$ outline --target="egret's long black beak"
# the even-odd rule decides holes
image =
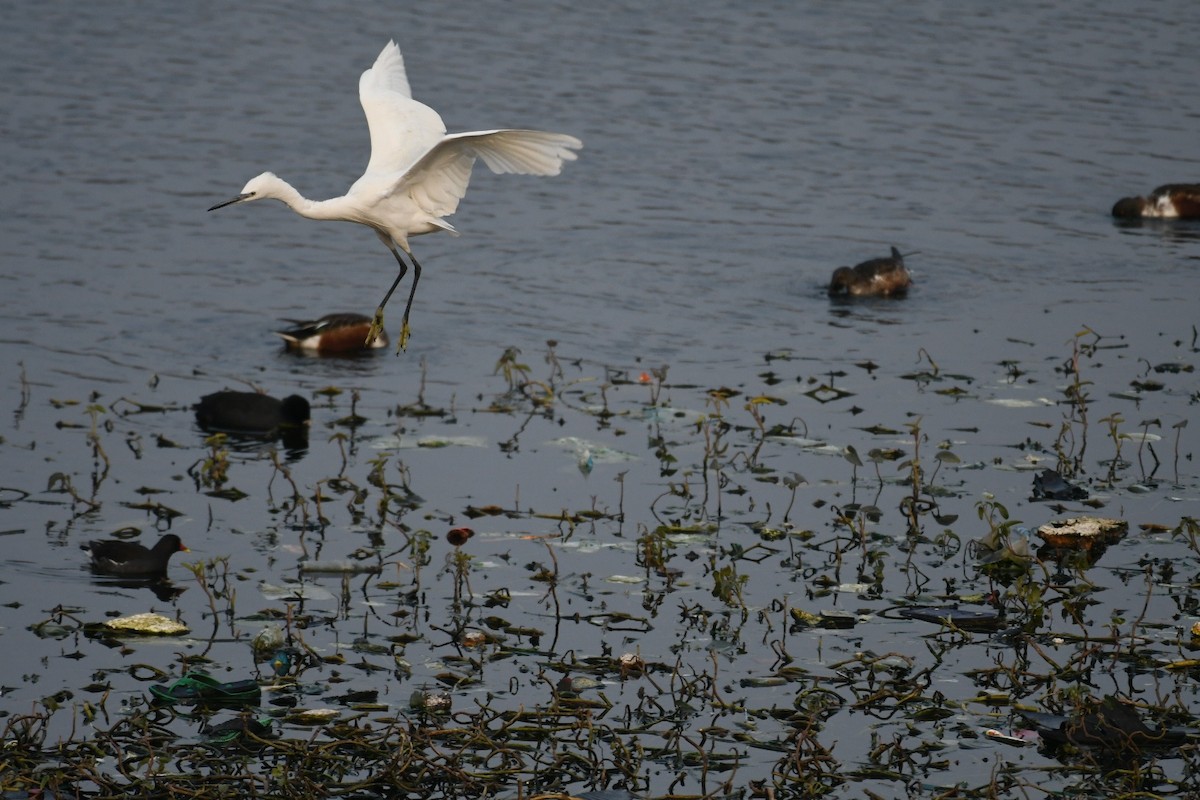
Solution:
[[[209,212],[246,200],[254,196],[253,192],[240,194],[229,200],[217,204],[208,209]]]

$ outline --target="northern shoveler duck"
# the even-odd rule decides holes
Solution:
[[[82,550],[89,553],[93,570],[97,572],[114,575],[131,576],[149,576],[165,574],[169,559],[177,552],[189,552],[176,534],[165,534],[151,549],[137,543],[118,540],[97,540],[80,546]]]
[[[1195,184],[1169,184],[1158,187],[1147,197],[1138,196],[1122,198],[1114,205],[1111,212],[1113,217],[1127,219],[1200,219],[1200,183]]]
[[[271,436],[289,430],[299,429],[308,425],[310,418],[310,405],[306,399],[298,395],[291,395],[281,400],[263,394],[225,390],[204,396],[195,407],[196,420],[205,431],[231,433],[255,436]]]
[[[387,347],[389,343],[386,333],[382,331],[368,345],[367,340],[373,319],[357,313],[333,313],[311,321],[285,319],[292,327],[274,332],[283,339],[288,349],[323,354],[346,354]]]
[[[839,267],[834,271],[828,290],[829,296],[892,296],[904,294],[912,283],[910,274],[904,264],[903,255],[893,246],[890,257],[872,259],[861,263],[853,267]]]

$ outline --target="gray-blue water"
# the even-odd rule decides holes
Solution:
[[[955,443],[964,462],[1021,461],[1013,447],[1027,437],[1053,442],[1064,417],[1055,407],[1074,336],[1087,326],[1121,347],[1091,366],[1095,381],[1089,469],[1102,472],[1103,416],[1120,412],[1123,432],[1155,418],[1168,479],[1175,432],[1182,434],[1177,496],[1119,497],[1107,511],[1170,524],[1196,511],[1194,426],[1198,379],[1184,370],[1146,401],[1113,400],[1158,362],[1195,366],[1200,224],[1115,225],[1107,213],[1115,200],[1168,182],[1200,181],[1200,4],[969,4],[930,1],[906,3],[481,3],[417,8],[403,3],[321,3],[319,12],[272,4],[41,3],[11,14],[0,32],[0,411],[0,543],[0,708],[10,712],[80,680],[79,666],[26,628],[60,602],[91,617],[144,610],[149,595],[115,594],[91,582],[76,545],[131,524],[153,539],[153,520],[128,505],[149,497],[184,512],[172,525],[200,559],[228,554],[273,584],[295,575],[299,546],[277,540],[278,517],[261,506],[284,482],[255,454],[236,457],[232,482],[252,496],[239,504],[206,496],[186,473],[208,453],[184,406],[223,386],[310,394],[329,385],[360,391],[357,411],[369,420],[349,450],[346,472],[361,484],[379,454],[403,464],[426,505],[405,523],[440,533],[471,504],[509,504],[546,512],[617,503],[614,476],[625,470],[626,535],[657,524],[648,510],[666,487],[641,419],[627,420],[622,436],[598,434],[592,417],[559,407],[548,422],[484,411],[505,383],[492,369],[512,345],[541,380],[547,340],[554,340],[581,409],[595,406],[608,366],[630,374],[669,364],[673,404],[705,412],[705,388],[726,385],[761,394],[763,372],[779,371],[787,409],[767,408],[771,424],[799,417],[834,448],[879,446],[861,429],[923,421],[932,441]],[[416,237],[411,245],[424,266],[407,354],[334,361],[285,356],[271,333],[280,319],[373,309],[396,272],[392,258],[366,227],[303,220],[275,202],[204,212],[268,169],[314,199],[342,194],[365,167],[369,147],[356,82],[390,37],[401,45],[415,97],[440,111],[450,131],[522,126],[575,134],[585,142],[579,158],[554,179],[494,176],[479,164],[453,223],[463,235]],[[907,253],[916,285],[904,301],[832,305],[823,290],[832,268],[886,254],[892,245]],[[309,449],[291,465],[303,495],[342,469],[344,445],[329,439],[350,405],[348,394],[317,407]],[[1014,470],[964,474],[963,522],[986,491],[1015,507],[1028,498],[1029,474]],[[900,377],[931,364],[964,376],[983,403],[955,402]],[[765,454],[778,470],[848,481],[843,461],[785,448]],[[90,512],[51,487],[59,472],[87,499],[103,460],[88,441],[88,403],[101,403],[99,439],[109,464]],[[635,457],[580,476],[564,435],[593,438]],[[488,518],[494,547],[528,561],[518,534],[558,532],[553,522]],[[856,394],[843,405],[806,402],[801,392],[836,373]],[[338,533],[325,533],[322,555],[340,559],[366,539],[331,511]],[[427,421],[391,415],[417,398],[425,363],[427,401],[454,413]],[[483,447],[396,449],[422,436],[478,436]],[[683,635],[662,620],[662,642],[608,642],[673,661],[665,646]],[[198,628],[207,603],[194,585],[173,608]],[[121,416],[118,398],[184,410]],[[1003,361],[1021,361],[1033,384],[1013,390]],[[628,412],[649,394],[638,386],[611,390]],[[249,659],[241,645],[219,654],[222,665],[239,672]],[[830,516],[808,504],[801,525],[821,530]],[[120,656],[83,642],[87,658],[120,666]],[[173,650],[138,652],[137,659],[170,668]],[[1015,412],[1003,403],[1015,393],[1037,411]],[[244,611],[269,604],[246,585]],[[388,319],[394,337],[403,305],[394,298]],[[117,689],[136,695],[143,688],[127,676]],[[789,494],[776,486],[774,523]],[[518,450],[496,447],[520,428]],[[636,572],[615,559],[607,572]]]

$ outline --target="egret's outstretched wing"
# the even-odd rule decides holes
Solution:
[[[392,196],[409,198],[426,217],[426,221],[430,222],[454,214],[468,187],[475,156],[469,149],[443,140],[397,181],[390,192]]]
[[[365,173],[397,173],[406,170],[438,143],[447,131],[437,112],[412,98],[402,56],[394,41],[390,41],[383,49],[372,67],[362,73],[359,85],[360,101],[366,115],[371,141],[371,155]]]
[[[528,130],[496,130],[454,134],[445,137],[423,157],[398,182],[391,193],[409,195],[423,211],[437,218],[453,214],[466,191],[475,159],[480,158],[493,172],[550,176],[559,174],[563,162],[577,159],[574,150],[583,146],[579,140],[569,135]]]
[[[582,141],[570,135],[531,130],[508,129],[459,133],[447,136],[445,140],[459,143],[473,151],[496,174],[526,174],[544,176],[554,176],[560,173],[563,162],[576,160],[577,156],[573,151],[582,148]]]
[[[394,40],[390,40],[383,49],[371,68],[365,72],[360,80],[360,94],[364,82],[369,82],[372,88],[398,93],[406,97],[412,98],[412,94],[401,53]]]

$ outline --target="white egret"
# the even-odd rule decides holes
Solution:
[[[359,81],[359,94],[370,132],[371,153],[365,172],[343,196],[321,201],[308,199],[273,173],[265,172],[250,180],[236,197],[211,207],[209,212],[239,202],[268,198],[280,200],[303,217],[321,220],[344,220],[370,226],[399,263],[399,273],[376,310],[365,344],[370,345],[382,328],[384,307],[409,268],[399,250],[408,255],[414,273],[396,352],[405,348],[409,337],[409,317],[421,269],[409,246],[408,237],[440,231],[458,234],[443,218],[454,214],[467,189],[473,164],[478,157],[494,172],[551,176],[560,173],[564,161],[574,160],[582,142],[571,135],[530,130],[506,129],[448,134],[439,113],[412,98],[401,52],[391,40]]]

